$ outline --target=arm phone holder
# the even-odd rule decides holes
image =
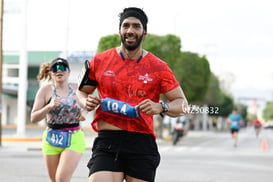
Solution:
[[[97,84],[97,82],[90,79],[89,79],[88,75],[90,70],[89,61],[87,60],[85,60],[83,67],[82,65],[82,70],[78,77],[78,82],[79,88],[77,89],[82,90],[83,87],[86,86],[96,86]]]

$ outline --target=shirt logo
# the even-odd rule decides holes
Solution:
[[[151,79],[148,75],[148,73],[147,73],[143,76],[140,75],[139,78],[139,80],[143,80],[143,83],[147,84],[149,82],[147,81],[152,81],[152,77]]]
[[[112,71],[110,70],[106,70],[108,71],[105,71],[103,75],[106,76],[114,77],[115,75],[116,74]]]

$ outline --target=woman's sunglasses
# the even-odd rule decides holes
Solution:
[[[58,71],[59,69],[63,72],[67,71],[70,69],[66,66],[61,64],[56,64],[58,65],[54,65],[51,69],[51,71],[55,72],[54,73]]]

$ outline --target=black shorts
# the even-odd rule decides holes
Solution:
[[[236,132],[238,133],[239,131],[239,129],[237,129],[231,128],[230,130],[232,134]]]
[[[151,182],[154,182],[156,171],[160,161],[160,156],[155,139],[152,135],[142,133],[123,131],[125,130],[120,131],[105,130],[99,131],[98,135],[95,139],[93,145],[92,152],[92,156],[88,163],[87,167],[89,168],[89,176],[94,173],[98,171],[105,171],[122,172],[126,175],[139,179]]]

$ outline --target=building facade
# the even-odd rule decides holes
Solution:
[[[67,58],[70,64],[71,71],[70,78],[69,82],[78,82],[78,76],[85,60],[90,60],[94,56],[95,52],[93,51],[76,51],[69,53],[67,57],[64,52],[60,51],[27,51],[27,79],[27,83],[26,109],[26,113],[25,124],[31,124],[30,119],[30,115],[34,101],[36,93],[41,85],[48,83],[44,81],[39,82],[36,77],[40,70],[41,63],[48,62],[57,57]],[[17,124],[19,119],[18,117],[18,110],[17,106],[18,100],[18,92],[20,65],[19,67],[20,56],[20,52],[14,51],[4,51],[3,56],[3,60],[2,91],[2,124],[6,125]],[[91,120],[93,116],[90,114],[87,119]],[[38,124],[44,125],[46,122],[41,122]]]

